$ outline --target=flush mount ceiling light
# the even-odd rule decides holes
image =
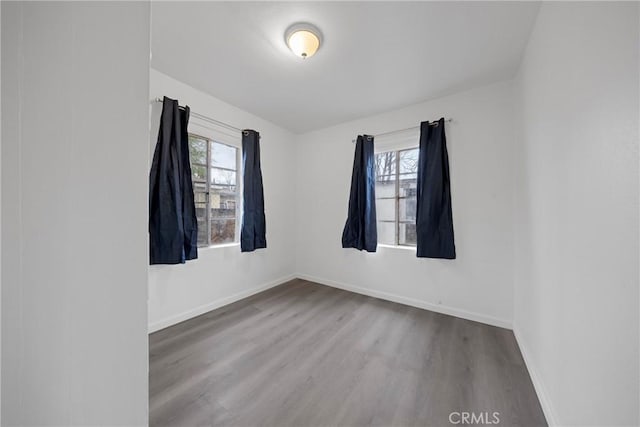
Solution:
[[[295,55],[304,59],[308,58],[314,55],[320,47],[321,41],[321,34],[318,28],[308,23],[298,23],[289,27],[285,33],[285,41],[288,46]]]

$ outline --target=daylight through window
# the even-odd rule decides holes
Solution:
[[[189,134],[189,144],[196,212],[198,224],[198,247],[205,247],[238,241],[239,211],[240,205],[238,179],[239,149],[233,146],[217,142],[208,138]]]
[[[376,207],[378,242],[384,244],[402,246],[416,246],[416,232],[417,174],[419,149],[414,149],[383,152],[375,155],[376,169]]]

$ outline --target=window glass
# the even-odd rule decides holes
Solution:
[[[222,244],[227,243],[231,243],[235,241],[236,227],[236,221],[235,217],[230,219],[211,219],[211,245]]]
[[[375,154],[376,170],[376,207],[378,238],[378,242],[384,244],[410,246],[416,246],[416,235],[415,228],[417,197],[417,173],[419,150],[415,149],[392,151]]]
[[[207,141],[193,136],[189,136],[189,151],[191,163],[192,179],[195,182],[201,182],[206,181],[207,161]]]
[[[214,166],[222,168],[236,170],[236,162],[237,148],[224,144],[212,141],[211,146],[211,153],[212,155],[211,166]]]
[[[207,141],[198,137],[190,135],[189,137],[190,159],[192,164],[198,164],[206,166],[207,160]]]
[[[377,225],[378,243],[390,245],[395,245],[395,221],[382,221],[378,220]]]
[[[395,181],[396,177],[396,152],[387,152],[381,153],[375,155],[376,171],[376,182],[386,182]]]
[[[415,223],[401,223],[399,230],[399,245],[416,246],[416,227]]]
[[[416,149],[404,150],[399,152],[400,166],[399,174],[404,174],[408,173],[413,174],[417,173],[418,159],[419,151],[416,147]]]
[[[237,166],[239,158],[239,148],[194,135],[189,135],[189,147],[197,218],[198,222],[198,247],[204,247],[220,244],[238,242],[238,229],[240,210]]]
[[[231,170],[216,168],[210,168],[210,178],[211,186],[221,190],[231,191],[235,191],[236,181],[236,172]]]

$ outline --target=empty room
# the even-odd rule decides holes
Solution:
[[[640,420],[640,2],[470,1],[245,2],[241,1],[4,1],[0,1],[0,342],[0,426],[219,426],[250,427],[640,426]]]

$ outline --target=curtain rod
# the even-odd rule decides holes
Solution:
[[[190,115],[204,121],[210,122],[210,123],[221,126],[234,131],[243,133],[246,137],[248,135],[248,131],[245,129],[240,129],[236,127],[226,123],[197,113],[190,110]],[[163,102],[163,98],[156,98],[151,101],[154,102]]]
[[[419,126],[412,126],[414,127],[410,127],[391,131],[380,133],[372,136],[374,137],[378,137],[402,132],[410,130],[418,129],[421,127]],[[438,121],[430,123],[430,126],[438,126]],[[452,122],[452,118],[446,118],[444,121],[445,123],[450,122]],[[352,139],[352,143],[356,143],[356,139]],[[370,140],[370,138],[367,139]]]

